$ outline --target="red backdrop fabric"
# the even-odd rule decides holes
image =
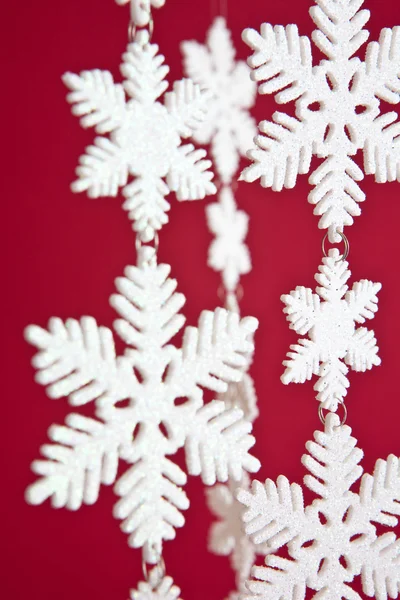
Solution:
[[[24,488],[35,479],[29,465],[47,439],[46,431],[52,423],[61,423],[70,409],[64,400],[48,400],[42,387],[34,383],[30,361],[34,351],[23,339],[23,328],[30,323],[45,325],[50,316],[69,317],[94,316],[100,324],[111,326],[115,315],[107,300],[114,289],[114,280],[128,264],[135,264],[134,238],[120,198],[88,199],[84,194],[75,195],[68,189],[80,154],[93,138],[93,131],[84,131],[71,113],[60,77],[64,72],[95,68],[108,69],[118,78],[120,58],[127,41],[128,10],[110,0],[22,1],[3,6],[4,42],[8,52],[3,52],[3,126],[8,141],[3,179],[3,201],[7,208],[3,220],[4,261],[7,285],[4,294],[3,378],[2,477],[1,509],[3,547],[1,597],[11,600],[111,600],[125,600],[141,576],[141,553],[130,549],[112,514],[113,490],[104,486],[98,502],[75,513],[43,506],[33,508],[24,503]],[[304,472],[300,460],[306,442],[320,425],[312,383],[285,386],[279,381],[287,348],[298,339],[284,318],[280,296],[298,285],[314,286],[314,276],[321,259],[322,234],[307,198],[309,185],[305,176],[301,176],[295,189],[278,194],[254,184],[239,183],[237,203],[251,215],[249,241],[254,269],[243,281],[242,313],[260,319],[253,373],[259,399],[260,416],[254,427],[257,443],[254,451],[263,463],[258,478],[275,478],[282,472],[292,481],[301,482]],[[399,183],[378,185],[368,176],[361,185],[368,195],[360,216],[347,232],[351,246],[349,259],[354,281],[364,278],[382,282],[379,311],[371,325],[378,339],[382,365],[364,374],[350,373],[351,386],[347,397],[348,421],[365,452],[364,467],[370,472],[377,458],[400,453],[398,382],[400,358],[399,279],[400,235]],[[159,260],[172,265],[172,272],[187,300],[185,312],[189,324],[195,324],[200,311],[220,305],[217,293],[220,277],[205,265],[210,238],[205,221],[205,201],[179,203],[171,197],[170,222],[160,234]],[[204,485],[192,476],[186,488],[192,504],[186,514],[186,526],[177,532],[176,540],[165,545],[165,562],[186,600],[222,600],[234,586],[228,560],[207,552],[207,533],[212,519],[205,504]],[[204,40],[216,3],[167,0],[165,7],[155,13],[155,38],[170,67],[169,82],[183,77],[179,42],[190,39]],[[298,23],[301,33],[310,35],[314,27],[308,14],[310,0],[228,2],[228,21],[240,59],[249,55],[240,33],[246,26],[258,27],[264,21],[279,24]],[[367,0],[364,7],[371,9],[370,40],[378,39],[380,28],[400,23],[399,3],[388,0]],[[272,100],[258,95],[254,116],[269,119],[276,108]]]

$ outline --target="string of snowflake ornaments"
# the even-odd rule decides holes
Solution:
[[[183,327],[185,318],[179,313],[186,299],[176,291],[176,281],[169,277],[170,266],[157,263],[158,231],[166,224],[169,205],[165,197],[175,191],[179,200],[200,199],[216,191],[206,152],[180,140],[191,136],[204,120],[210,94],[188,78],[176,83],[167,94],[167,69],[156,45],[151,43],[153,24],[149,2],[131,2],[130,40],[121,67],[124,84],[115,84],[110,72],[97,70],[65,75],[63,79],[70,91],[68,98],[83,127],[93,127],[99,135],[80,159],[73,191],[85,191],[92,197],[116,195],[122,186],[125,207],[136,231],[137,265],[126,267],[124,275],[116,280],[117,293],[109,300],[119,316],[113,328],[127,349],[117,357],[112,330],[99,326],[91,316],[63,321],[52,317],[47,329],[33,325],[26,329],[26,339],[40,350],[33,359],[37,380],[52,398],[66,397],[75,408],[94,401],[94,419],[72,412],[63,425],[53,425],[49,431],[50,443],[41,447],[42,458],[32,464],[38,478],[27,491],[27,501],[36,505],[50,498],[54,506],[78,509],[84,504],[93,504],[99,496],[101,484],[112,485],[119,499],[114,508],[114,516],[121,521],[130,546],[143,549],[144,580],[130,595],[135,600],[151,597],[175,599],[181,592],[166,575],[161,542],[175,538],[175,529],[184,525],[183,511],[190,505],[183,488],[187,478],[185,472],[169,458],[184,447],[188,473],[201,476],[205,484],[241,479],[244,471],[255,472],[260,462],[249,453],[254,443],[250,424],[239,407],[216,400],[204,403],[203,388],[223,395],[230,383],[241,381],[253,349],[253,336],[258,320],[221,309],[202,312],[198,327],[186,327],[180,349],[169,342]],[[117,477],[120,458],[131,465],[121,477]],[[164,3],[152,0],[156,8]],[[156,567],[148,571],[147,562]]]
[[[173,539],[190,503],[183,489],[187,474],[169,458],[184,447],[188,473],[201,476],[207,486],[222,481],[207,494],[210,507],[220,519],[211,530],[210,548],[216,553],[231,555],[238,590],[230,598],[300,600],[310,588],[318,598],[360,598],[350,584],[360,575],[364,593],[382,600],[397,597],[400,590],[400,542],[393,531],[379,535],[375,524],[396,527],[400,513],[400,461],[395,455],[377,462],[373,475],[362,474],[361,454],[348,426],[335,414],[348,392],[348,370],[365,371],[380,363],[374,332],[361,325],[376,314],[380,284],[361,279],[348,290],[348,241],[344,231],[360,213],[362,171],[352,157],[362,150],[365,174],[373,174],[378,182],[400,180],[399,127],[396,112],[381,113],[380,99],[393,104],[400,101],[400,28],[382,30],[379,42],[368,43],[365,62],[354,56],[369,36],[363,28],[369,17],[362,0],[317,0],[309,12],[317,27],[312,40],[327,58],[313,66],[310,41],[293,26],[262,25],[260,33],[247,29],[242,36],[254,52],[249,60],[253,83],[243,62],[237,62],[224,18],[216,18],[205,45],[187,41],[182,46],[188,78],[177,83],[166,93],[168,68],[151,39],[153,20],[151,9],[161,7],[166,0],[116,0],[131,6],[130,41],[121,68],[124,84],[115,84],[110,72],[97,70],[64,75],[73,112],[99,135],[80,159],[73,190],[93,196],[116,196],[122,187],[125,208],[136,232],[137,265],[128,267],[116,282],[117,292],[110,300],[119,316],[113,327],[126,346],[124,354],[116,357],[113,333],[90,317],[69,320],[51,319],[47,328],[28,326],[26,338],[40,350],[34,359],[37,380],[52,398],[67,397],[74,407],[94,402],[94,419],[72,412],[63,426],[52,426],[40,460],[32,464],[39,478],[27,491],[27,500],[36,505],[50,497],[54,506],[73,509],[96,502],[102,484],[112,485],[120,498],[113,509],[132,547],[143,548],[144,579],[131,594],[132,600],[158,599],[177,600],[181,592],[165,572],[161,542]],[[302,487],[283,478],[250,484],[247,472],[257,472],[260,463],[249,452],[254,443],[250,426],[257,414],[254,386],[247,372],[251,362],[256,319],[239,317],[240,276],[252,269],[245,241],[249,217],[236,207],[233,182],[240,158],[251,146],[255,125],[248,111],[254,103],[256,81],[261,93],[273,94],[278,103],[295,102],[295,118],[279,111],[261,123],[242,178],[278,190],[295,186],[298,175],[309,173],[313,154],[323,161],[309,178],[313,188],[309,198],[331,242],[346,242],[343,256],[335,249],[325,252],[316,278],[317,290],[299,287],[282,297],[290,327],[303,337],[289,349],[282,383],[301,382],[317,377],[315,388],[325,431],[316,431],[302,462],[309,472],[303,482],[318,498],[305,508]],[[227,308],[203,312],[197,328],[186,327],[180,349],[169,342],[185,323],[180,311],[185,300],[170,277],[170,266],[157,263],[158,233],[168,220],[168,193],[175,192],[178,200],[196,200],[217,192],[205,151],[181,140],[189,137],[201,145],[210,143],[219,185],[218,200],[207,207],[208,225],[216,237],[210,248],[209,265],[221,273]],[[216,392],[219,399],[204,404],[203,388]],[[120,458],[131,465],[121,478],[116,475]],[[265,558],[265,566],[255,568],[249,573],[258,553]],[[360,479],[359,493],[350,489]]]
[[[354,55],[365,43],[369,34],[364,28],[369,18],[369,10],[360,10],[365,0],[316,0],[309,13],[317,27],[311,38],[326,58],[313,67],[310,39],[299,35],[296,25],[282,26],[262,25],[259,33],[251,28],[244,31],[243,38],[253,51],[249,64],[261,94],[273,94],[278,103],[295,102],[295,117],[277,111],[271,121],[261,121],[254,148],[248,154],[253,163],[243,171],[241,178],[247,181],[261,180],[261,185],[277,190],[294,187],[298,175],[309,173],[313,154],[323,161],[308,179],[313,187],[308,199],[315,206],[314,213],[320,216],[319,227],[328,230],[323,242],[324,257],[316,277],[316,291],[300,286],[282,297],[290,327],[303,337],[291,347],[284,365],[283,383],[302,383],[317,375],[316,389],[324,431],[316,431],[302,460],[308,472],[303,483],[317,498],[305,507],[302,487],[280,476],[277,481],[253,482],[251,490],[240,490],[237,497],[246,509],[242,515],[246,532],[255,544],[266,545],[264,566],[254,568],[242,599],[297,600],[308,597],[308,589],[315,592],[314,598],[357,600],[360,596],[351,584],[360,575],[363,594],[382,600],[398,597],[400,590],[400,541],[392,530],[381,535],[376,525],[395,528],[400,517],[400,459],[393,455],[377,461],[373,475],[364,474],[360,464],[363,454],[345,423],[347,412],[344,403],[349,385],[348,370],[365,371],[380,363],[374,332],[364,327],[356,327],[375,316],[381,284],[365,280],[354,283],[350,291],[347,284],[350,274],[347,261],[349,242],[343,231],[361,211],[359,205],[366,198],[358,183],[363,179],[363,172],[352,158],[360,149],[363,153],[365,173],[374,175],[377,182],[400,180],[400,125],[395,112],[383,113],[380,100],[394,104],[400,101],[400,28],[383,29],[378,42],[368,43],[364,62]],[[336,248],[325,253],[326,237],[333,242],[343,241],[346,247],[342,256]],[[342,421],[336,412],[340,405],[345,409]],[[358,494],[351,489],[359,479],[360,485]]]

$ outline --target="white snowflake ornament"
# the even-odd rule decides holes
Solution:
[[[365,175],[353,158],[360,150],[363,154],[365,174],[374,175],[377,182],[400,181],[400,123],[395,112],[384,112],[379,100],[396,105],[400,99],[400,28],[382,29],[378,42],[368,43],[364,62],[354,56],[367,40],[369,33],[363,28],[369,19],[370,11],[360,10],[364,0],[315,0],[316,5],[310,9],[310,15],[318,29],[312,35],[313,42],[327,58],[313,66],[310,39],[305,36],[300,36],[296,25],[274,26],[264,22],[259,33],[252,29],[245,29],[243,39],[255,52],[248,61],[253,70],[253,79],[259,83],[259,93],[274,94],[277,103],[295,102],[295,118],[283,112],[275,112],[272,121],[262,121],[259,126],[260,132],[255,141],[255,147],[247,154],[254,163],[242,172],[242,179],[250,182],[260,178],[263,186],[280,192],[283,187],[293,188],[299,174],[310,173],[312,155],[316,156],[324,162],[308,178],[313,188],[307,200],[315,206],[314,214],[321,216],[318,227],[329,230],[330,241],[340,241],[339,232],[353,223],[353,217],[361,214],[359,203],[365,200],[365,195],[358,184]]]
[[[165,0],[116,0],[117,5],[124,5],[130,3],[131,16],[132,22],[136,24],[139,27],[144,27],[148,25],[150,21],[151,17],[151,8],[159,8],[165,5]]]
[[[381,284],[364,280],[354,283],[350,292],[346,283],[351,275],[346,261],[340,258],[336,247],[323,259],[315,278],[320,287],[316,288],[316,294],[309,288],[298,286],[294,291],[280,297],[286,306],[284,311],[290,324],[290,328],[302,335],[308,334],[308,338],[300,339],[296,345],[292,345],[284,364],[286,369],[281,379],[285,385],[291,382],[303,383],[316,374],[319,379],[313,388],[318,392],[317,397],[324,408],[335,411],[346,395],[349,384],[347,376],[349,366],[355,371],[364,372],[381,363],[374,332],[364,327],[356,328],[356,323],[362,324],[368,319],[372,319],[378,308],[377,294],[381,288]]]
[[[266,545],[257,545],[246,535],[243,524],[243,516],[245,509],[237,499],[237,494],[240,489],[248,490],[250,485],[249,477],[245,474],[240,482],[231,481],[227,484],[218,484],[207,491],[207,502],[211,511],[219,520],[211,526],[209,540],[209,550],[215,554],[230,557],[232,569],[236,575],[237,592],[232,592],[230,597],[245,591],[244,583],[250,576],[251,569],[255,561],[257,554],[265,556],[268,549]]]
[[[164,576],[160,579],[157,566],[149,573],[149,581],[143,582],[139,582],[137,590],[131,590],[130,596],[131,600],[181,600],[180,598],[181,590],[174,583],[171,577],[167,576]]]
[[[149,561],[161,553],[161,542],[175,538],[175,528],[184,525],[182,511],[188,509],[189,501],[182,487],[187,481],[186,473],[168,458],[184,446],[188,473],[200,476],[207,485],[242,477],[243,470],[257,471],[260,462],[248,453],[255,440],[250,434],[251,424],[243,420],[243,412],[237,408],[226,408],[220,400],[204,404],[203,387],[222,394],[230,381],[239,381],[253,346],[251,337],[258,324],[256,318],[240,318],[222,309],[202,312],[198,327],[185,328],[181,349],[171,345],[170,340],[183,327],[184,318],[179,312],[185,301],[184,296],[175,292],[176,282],[169,278],[170,266],[143,261],[136,267],[126,267],[125,276],[116,280],[118,294],[111,296],[111,303],[121,318],[114,323],[115,330],[127,348],[122,356],[116,356],[114,339],[110,329],[98,326],[93,318],[69,319],[64,323],[59,319],[50,319],[48,330],[33,325],[26,329],[26,338],[40,350],[32,362],[38,370],[36,380],[46,387],[50,398],[68,397],[71,405],[80,406],[95,400],[95,419],[73,413],[68,416],[64,426],[53,425],[48,433],[52,442],[40,448],[44,458],[33,463],[33,471],[41,477],[28,489],[27,500],[36,505],[51,497],[53,506],[77,509],[83,504],[93,504],[98,498],[101,483],[109,485],[116,481],[119,459],[123,459],[131,466],[116,482],[115,491],[120,498],[114,509],[114,516],[123,521],[122,528],[129,536],[130,547],[144,547]]]
[[[237,287],[241,275],[249,273],[252,265],[249,251],[245,241],[247,234],[249,217],[244,211],[238,210],[231,187],[223,187],[219,194],[218,201],[207,206],[206,210],[208,225],[211,232],[216,236],[209,249],[208,263],[211,268],[222,273],[223,283],[228,292],[233,292]]]
[[[165,58],[158,53],[158,45],[130,43],[124,56],[121,71],[125,79],[123,85],[114,83],[111,73],[98,70],[84,71],[79,75],[68,73],[64,75],[63,81],[71,91],[66,98],[73,104],[72,112],[81,118],[80,122],[83,127],[94,127],[97,133],[110,135],[95,138],[94,145],[88,147],[77,169],[78,179],[72,185],[73,192],[87,191],[89,197],[116,196],[121,186],[126,199],[123,208],[128,211],[129,217],[134,223],[133,228],[148,240],[168,221],[167,214],[170,206],[165,197],[173,190],[179,200],[203,199],[207,194],[215,194],[216,188],[212,181],[211,162],[205,159],[205,150],[197,149],[191,144],[181,145],[181,138],[188,138],[204,119],[209,95],[189,79],[174,82],[173,91],[165,94],[163,104],[158,100],[168,87],[165,78],[169,70],[163,63]],[[135,179],[128,184],[129,176]]]
[[[286,477],[280,476],[276,483],[268,479],[264,485],[257,481],[252,482],[252,492],[244,491],[239,493],[238,498],[248,508],[243,517],[247,532],[255,543],[268,543],[273,553],[266,557],[265,566],[252,568],[253,579],[247,583],[248,592],[242,596],[243,600],[259,599],[272,600],[304,600],[308,588],[318,593],[312,597],[333,600],[361,600],[361,596],[349,585],[360,575],[364,594],[379,600],[396,599],[400,591],[400,542],[393,531],[378,535],[375,524],[393,528],[398,524],[400,513],[400,459],[392,455],[386,460],[378,460],[373,475],[365,474],[359,464],[363,456],[348,426],[341,426],[337,414],[330,413],[326,418],[325,431],[315,431],[315,440],[307,443],[308,454],[304,455],[302,461],[309,473],[304,479],[304,485],[319,497],[305,507],[301,485],[290,484]],[[278,555],[277,550],[283,546],[287,548],[288,558]],[[359,493],[351,491],[352,486],[361,478]]]
[[[188,76],[203,88],[209,90],[212,95],[207,104],[207,117],[204,123],[194,134],[194,139],[202,144],[211,142],[211,151],[217,171],[223,183],[230,183],[238,168],[240,155],[244,155],[250,146],[256,133],[255,120],[249,115],[249,109],[255,104],[256,86],[250,78],[250,71],[244,61],[235,61],[235,50],[224,18],[218,16],[210,28],[206,46],[194,41],[182,42],[185,69]]]

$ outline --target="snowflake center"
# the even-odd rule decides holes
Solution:
[[[129,157],[129,169],[132,175],[141,176],[152,174],[162,177],[166,176],[170,168],[171,162],[171,155],[180,143],[180,139],[170,115],[164,106],[157,102],[152,105],[143,105],[133,101],[128,106],[128,114],[125,124],[113,133],[113,141],[126,150]]]
[[[355,324],[352,316],[345,301],[341,300],[338,304],[328,302],[321,304],[321,311],[319,317],[310,334],[311,339],[320,347],[323,348],[327,356],[335,355],[340,358],[344,357],[347,351],[349,342],[355,330]]]

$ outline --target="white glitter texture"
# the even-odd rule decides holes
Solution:
[[[250,77],[250,70],[244,61],[235,61],[235,50],[224,18],[217,17],[208,32],[207,45],[203,45],[195,41],[186,41],[182,43],[185,71],[193,81],[212,93],[207,105],[207,116],[205,122],[194,132],[194,139],[201,144],[211,143],[211,151],[216,169],[222,182],[230,183],[238,168],[240,155],[244,155],[250,146],[256,133],[256,125],[248,110],[255,104],[256,86]]]
[[[319,592],[313,598],[360,600],[361,596],[349,585],[357,576],[361,576],[364,595],[381,600],[398,597],[400,590],[400,542],[393,531],[378,535],[374,523],[393,528],[397,526],[400,513],[400,459],[391,454],[386,460],[377,460],[373,475],[364,474],[361,479],[359,493],[352,492],[351,488],[364,472],[359,464],[363,456],[348,426],[341,426],[337,415],[330,413],[327,417],[324,432],[315,431],[314,440],[306,444],[308,454],[304,455],[302,461],[309,473],[304,479],[304,485],[319,497],[304,508],[303,492],[300,484],[290,484],[286,477],[280,476],[276,483],[269,479],[263,484],[254,480],[251,492],[245,491],[239,493],[238,498],[248,508],[243,517],[247,532],[255,543],[268,543],[274,554],[267,555],[264,567],[253,567],[252,574],[255,579],[248,582],[248,592],[243,595],[243,600],[259,599],[272,600],[300,600],[306,598],[306,588]],[[278,556],[275,552],[283,546],[287,547],[289,558]]]
[[[130,3],[131,17],[132,21],[139,27],[144,27],[148,25],[150,21],[151,12],[151,8],[159,8],[165,5],[165,0],[116,0],[117,5],[124,5]]]
[[[400,127],[397,112],[383,112],[380,100],[396,105],[400,99],[400,28],[382,29],[378,42],[370,42],[366,49],[364,63],[354,55],[368,39],[369,32],[363,28],[369,19],[369,11],[360,9],[364,0],[317,0],[309,12],[318,29],[312,35],[313,42],[327,58],[313,67],[310,39],[305,36],[300,36],[296,25],[276,26],[264,22],[259,33],[253,29],[245,29],[243,39],[255,52],[248,61],[261,94],[274,94],[277,103],[295,102],[295,118],[283,112],[275,112],[271,121],[262,121],[259,125],[260,132],[255,141],[255,147],[247,154],[254,163],[244,170],[241,177],[248,182],[261,178],[261,185],[277,191],[295,186],[298,174],[309,174],[313,154],[324,161],[311,175],[309,181],[314,188],[307,199],[315,206],[314,213],[320,217],[319,228],[328,228],[331,241],[340,241],[339,233],[361,213],[359,203],[365,200],[365,195],[358,184],[365,175],[353,158],[360,150],[364,155],[364,173],[373,175],[378,183],[400,180]]]
[[[148,582],[139,582],[137,590],[131,590],[130,596],[131,600],[180,600],[180,589],[174,583],[171,577],[165,575],[160,582],[157,567],[150,572]]]
[[[341,260],[337,248],[329,251],[329,256],[324,258],[315,279],[320,286],[316,288],[316,294],[309,288],[299,286],[289,294],[280,296],[286,307],[284,311],[290,324],[290,328],[302,335],[308,334],[308,338],[298,340],[297,345],[292,345],[284,363],[286,369],[280,380],[285,384],[292,382],[303,383],[314,375],[319,376],[314,388],[318,392],[317,397],[324,408],[335,411],[346,395],[349,384],[347,376],[349,366],[355,371],[364,372],[381,363],[374,332],[364,327],[356,328],[355,324],[364,322],[373,318],[378,308],[377,294],[381,288],[381,284],[363,280],[355,283],[349,292],[346,283],[351,275],[346,261]]]
[[[245,241],[247,235],[249,218],[245,212],[237,208],[232,190],[228,187],[223,187],[220,192],[218,202],[208,205],[206,210],[208,225],[211,232],[216,236],[210,246],[208,258],[208,263],[211,268],[222,273],[223,286],[232,293],[237,287],[241,275],[249,273],[252,265],[249,251]]]
[[[53,425],[48,433],[53,443],[40,448],[44,459],[33,462],[33,471],[41,477],[27,490],[28,502],[39,504],[51,497],[53,506],[76,510],[83,504],[92,504],[97,500],[101,483],[114,484],[120,457],[132,465],[116,482],[115,493],[122,498],[115,505],[114,516],[123,521],[122,528],[128,535],[131,547],[144,547],[150,558],[161,552],[161,541],[175,538],[175,528],[183,526],[184,518],[181,512],[189,507],[189,500],[181,487],[187,482],[186,474],[167,457],[184,446],[188,473],[200,476],[205,484],[242,478],[243,470],[258,471],[259,461],[248,453],[255,440],[250,434],[251,424],[244,420],[242,411],[236,407],[226,409],[223,402],[213,401],[204,405],[202,387],[221,393],[226,391],[228,382],[240,380],[253,348],[252,335],[258,324],[255,318],[244,318],[223,309],[202,312],[198,327],[185,327],[181,350],[168,343],[183,326],[185,319],[179,312],[185,301],[184,296],[175,292],[176,281],[168,278],[170,266],[143,263],[138,267],[126,267],[125,277],[116,279],[118,294],[111,296],[111,303],[121,317],[114,324],[115,331],[128,347],[122,356],[116,357],[113,335],[110,329],[98,326],[92,317],[62,321],[56,318],[50,320],[48,330],[32,325],[26,329],[26,339],[40,349],[32,362],[38,370],[36,381],[47,387],[47,394],[53,398],[68,396],[72,405],[79,406],[95,400],[97,420],[73,413],[68,416],[64,426]]]
[[[217,191],[212,181],[211,162],[205,159],[206,153],[204,149],[195,149],[192,144],[181,145],[181,138],[188,138],[204,119],[210,95],[188,79],[174,83],[172,92],[165,93],[164,105],[157,101],[169,86],[165,79],[169,69],[163,63],[165,58],[158,53],[158,45],[131,43],[123,57],[121,72],[125,79],[124,84],[115,84],[109,71],[84,71],[79,75],[68,73],[64,75],[63,81],[72,91],[66,97],[73,106],[72,113],[81,117],[80,122],[83,127],[94,127],[98,134],[110,133],[110,137],[97,137],[81,158],[77,171],[78,179],[71,185],[74,192],[86,191],[90,197],[117,196],[120,186],[126,199],[123,208],[127,210],[135,231],[141,232],[147,240],[168,221],[167,212],[170,206],[165,197],[173,190],[179,200],[201,199]],[[134,182],[128,183],[129,175],[134,176]]]

